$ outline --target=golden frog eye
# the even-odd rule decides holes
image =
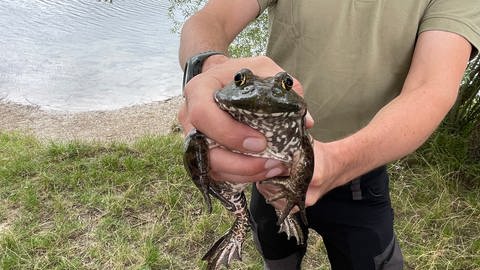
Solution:
[[[244,68],[235,74],[234,78],[234,82],[237,87],[244,86],[247,84],[251,84],[252,81],[255,77],[252,72],[252,71],[246,68]]]
[[[247,77],[245,73],[241,71],[237,73],[234,77],[234,81],[236,85],[236,86],[240,86],[244,85],[246,81],[246,77]]]
[[[282,79],[281,84],[283,89],[287,90],[291,90],[294,82],[293,81],[292,77],[290,75],[286,74],[284,78]]]

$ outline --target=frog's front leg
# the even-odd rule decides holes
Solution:
[[[202,193],[209,213],[212,213],[212,207],[210,195],[210,185],[211,181],[209,174],[209,163],[208,154],[209,146],[205,135],[196,129],[191,130],[185,138],[184,147],[184,167],[188,172],[193,182]]]
[[[185,139],[184,146],[184,167],[188,172],[192,180],[199,190],[201,191],[207,206],[209,214],[212,212],[212,207],[210,195],[212,195],[221,201],[225,205],[231,205],[231,202],[215,189],[211,188],[212,179],[210,178],[209,173],[210,169],[209,164],[208,152],[210,147],[206,136],[198,130],[194,129],[188,133]]]

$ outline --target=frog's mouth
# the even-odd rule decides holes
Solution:
[[[256,110],[254,111],[228,104],[219,102],[217,102],[219,108],[233,116],[235,118],[239,118],[240,116],[244,116],[248,118],[250,116],[256,118],[282,118],[297,117],[302,112],[270,112],[262,110]]]
[[[301,109],[303,108],[297,104],[292,104],[280,102],[274,103],[270,100],[269,102],[262,101],[258,96],[238,97],[236,98],[228,97],[220,90],[214,93],[214,99],[218,106],[223,110],[232,114],[237,114],[252,115],[258,117],[287,117],[302,115],[305,111]]]

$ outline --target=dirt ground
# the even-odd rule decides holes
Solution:
[[[21,131],[35,136],[42,140],[60,140],[64,141],[71,140],[98,141],[119,141],[128,142],[145,135],[149,135],[168,134],[177,121],[176,115],[180,105],[184,100],[180,97],[174,97],[174,98],[164,101],[122,108],[117,110],[107,111],[95,111],[74,113],[42,110],[35,106],[25,105],[2,101],[0,103],[0,131]]]

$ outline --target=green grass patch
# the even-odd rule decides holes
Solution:
[[[187,177],[182,164],[182,139],[176,135],[160,137],[146,137],[131,144],[111,143],[58,142],[42,143],[33,138],[13,133],[0,133],[0,269],[203,269],[206,265],[199,260],[208,249],[230,226],[233,218],[215,201],[213,215],[205,215],[202,197]],[[428,162],[419,154],[407,159],[391,165],[391,192],[396,215],[396,229],[408,266],[412,269],[480,269],[480,185],[468,185],[461,180],[462,174],[449,174]],[[309,251],[304,263],[305,269],[329,269],[321,238],[312,236],[309,240]],[[233,265],[232,269],[263,269],[260,258],[250,238],[244,249],[244,260]]]

